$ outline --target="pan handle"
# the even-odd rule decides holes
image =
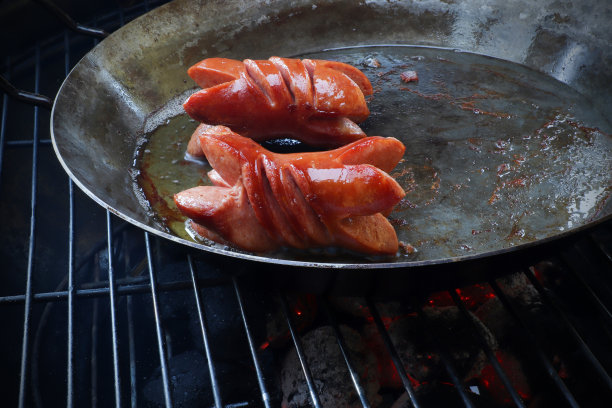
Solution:
[[[55,15],[69,28],[76,32],[87,35],[100,38],[104,38],[110,34],[104,30],[86,26],[78,23],[59,7],[50,0],[33,0],[44,6]],[[53,99],[43,95],[18,89],[10,83],[7,79],[0,75],[0,88],[8,95],[18,100],[31,104],[49,109],[52,109],[53,103]]]
[[[6,79],[0,74],[0,88],[10,96],[18,100],[28,103],[46,108],[50,110],[53,105],[53,99],[43,95],[26,91],[20,90],[14,86]]]
[[[37,3],[41,4],[58,17],[66,26],[74,31],[79,33],[96,37],[100,38],[104,38],[110,34],[104,30],[86,26],[81,24],[77,22],[64,11],[54,3],[49,0],[33,0]]]

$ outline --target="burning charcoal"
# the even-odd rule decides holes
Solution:
[[[428,307],[423,310],[433,330],[433,332],[441,336],[440,343],[448,348],[450,354],[453,359],[457,369],[465,382],[479,375],[486,362],[486,357],[479,344],[474,340],[473,331],[468,323],[467,325],[458,308],[454,306],[445,308],[433,307]],[[479,329],[479,334],[494,351],[498,347],[494,335],[470,312],[470,316],[477,325]]]
[[[521,273],[515,273],[499,279],[498,283],[500,287],[507,296],[519,302],[523,305],[527,305],[531,307],[541,307],[541,299],[536,289],[531,284],[526,276]]]
[[[524,368],[521,362],[512,354],[506,351],[498,350],[495,354],[497,361],[517,392],[524,400],[529,401],[532,393],[531,388],[524,373]],[[512,397],[490,363],[483,369],[479,379],[479,383],[483,393],[486,392],[490,399],[494,401],[497,406],[512,406]]]
[[[476,309],[474,313],[494,335],[497,340],[502,342],[512,333],[516,332],[516,324],[510,316],[500,300],[496,297],[493,297]],[[517,273],[505,277],[498,280],[498,284],[502,290],[511,301],[528,311],[536,311],[541,309],[541,300],[535,288],[531,285],[526,277],[522,273]]]
[[[372,317],[364,298],[354,297],[335,297],[330,299],[330,301],[335,307],[339,311],[355,317],[363,318],[367,321],[372,321]],[[387,301],[385,302],[377,303],[378,312],[384,320],[388,319],[396,319],[410,312],[408,307],[404,303],[397,301]]]
[[[542,389],[544,385],[541,368],[534,357],[533,346],[525,335],[525,329],[512,316],[511,312],[498,297],[494,297],[476,309],[475,313],[496,337],[503,350],[496,353],[497,359],[521,397],[535,406],[558,406],[558,404],[552,403],[542,396],[536,396],[534,390]],[[498,284],[512,306],[517,311],[536,338],[548,338],[555,339],[555,343],[548,345],[544,351],[549,357],[560,377],[570,376],[566,363],[583,360],[582,356],[574,359],[573,344],[566,341],[568,337],[562,326],[560,326],[551,309],[543,306],[541,297],[523,273],[517,273],[497,280]],[[503,392],[503,385],[494,377],[492,367],[487,367],[483,372],[480,381],[484,389],[501,404],[509,399],[509,395]]]
[[[390,337],[416,390],[422,392],[430,389],[441,374],[445,372],[438,353],[432,346],[430,337],[435,336],[436,340],[447,349],[459,374],[463,381],[468,381],[478,376],[486,362],[486,357],[473,337],[471,328],[465,322],[463,317],[457,307],[451,306],[443,307],[426,307],[423,311],[428,320],[426,325],[416,314],[393,320],[388,320],[385,324]],[[366,327],[368,343],[375,351],[379,360],[378,366],[382,370],[379,374],[381,385],[392,388],[398,388],[402,386],[394,367],[374,325],[370,325]],[[494,337],[484,326],[476,320],[481,334],[493,350],[497,347]]]
[[[340,408],[360,407],[361,404],[352,382],[332,326],[323,326],[307,333],[301,338],[303,349],[315,383],[323,407]],[[378,393],[380,387],[376,374],[374,357],[369,352],[360,334],[356,331],[346,326],[342,325],[340,329],[352,363],[357,372],[361,374],[361,383],[365,390],[367,398],[373,408],[379,406],[381,399]],[[283,408],[309,407],[311,404],[308,387],[296,352],[293,347],[285,359],[281,373],[281,385],[283,393]]]

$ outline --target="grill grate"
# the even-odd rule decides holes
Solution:
[[[4,392],[9,406],[160,406],[278,407],[282,397],[275,369],[278,357],[260,346],[265,337],[266,314],[261,302],[278,301],[292,343],[285,347],[296,351],[312,406],[324,406],[323,386],[303,345],[304,340],[291,305],[296,295],[270,292],[271,288],[254,287],[243,275],[230,275],[224,261],[161,241],[99,209],[75,188],[58,166],[50,146],[48,130],[49,113],[41,108],[14,101],[3,95],[0,132],[0,205],[6,216],[14,216],[17,221],[8,220],[0,229],[5,267],[0,278],[0,308],[5,334],[0,342]],[[559,341],[542,332],[532,312],[520,305],[500,284],[500,278],[487,283],[502,304],[504,313],[516,322],[516,336],[526,344],[523,363],[535,365],[546,378],[539,385],[550,400],[571,406],[604,406],[611,396],[612,286],[612,222],[607,222],[588,232],[555,245],[547,276],[538,276],[539,266],[527,265],[515,275],[524,275],[572,346],[556,353]],[[77,57],[84,54],[98,41],[64,29],[60,35],[39,41],[29,52],[6,60],[3,76],[20,86],[53,95]],[[453,391],[449,406],[482,406],[484,400],[461,378],[451,346],[424,310],[432,303],[408,293],[405,299],[426,329],[422,336],[437,349]],[[528,401],[516,385],[516,380],[484,336],[462,294],[466,288],[452,288],[445,293],[460,313],[461,321],[484,354],[510,398],[504,406],[526,407]],[[380,312],[381,299],[362,299],[406,394],[405,407],[439,406],[418,390]],[[330,325],[358,399],[350,406],[371,407],[363,377],[340,327],[344,317],[327,296],[316,299],[323,311],[318,318],[321,324]],[[111,31],[157,4],[144,3],[99,17],[91,24]],[[574,377],[567,377],[556,359],[581,361]],[[175,364],[182,351],[196,350],[198,358],[180,367]],[[558,283],[561,279],[573,282],[571,293]],[[25,180],[23,163],[30,161],[30,179]],[[189,318],[181,320],[175,315],[183,310]],[[201,383],[211,388],[203,398]],[[236,383],[246,383],[244,389],[235,388]],[[220,298],[226,306],[216,306]],[[238,364],[239,370],[226,368]]]

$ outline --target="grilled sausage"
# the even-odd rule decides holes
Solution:
[[[397,182],[385,172],[393,169],[404,153],[404,145],[395,138],[371,137],[362,139],[332,151],[322,152],[282,154],[270,152],[250,139],[240,136],[223,125],[196,130],[204,154],[214,170],[209,174],[215,186],[195,187],[175,195],[174,199],[179,209],[201,227],[206,228],[240,248],[255,252],[286,246],[298,248],[338,246],[370,254],[394,254],[398,248],[396,232],[383,214],[389,212],[405,194]]]
[[[337,147],[364,137],[364,133],[357,124],[366,119],[370,114],[364,97],[372,93],[372,87],[367,77],[359,69],[347,64],[331,61],[272,57],[268,60],[253,60],[247,59],[242,62],[223,58],[212,58],[206,59],[189,68],[188,73],[202,89],[190,96],[184,104],[184,109],[192,118],[208,124],[229,126],[232,130],[259,142],[280,137],[295,138],[315,147]]]

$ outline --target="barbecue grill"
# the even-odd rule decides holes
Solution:
[[[2,62],[3,88],[0,135],[0,259],[0,321],[4,330],[0,340],[0,381],[4,406],[133,406],[272,407],[303,398],[313,407],[324,406],[331,388],[325,371],[335,371],[346,377],[346,406],[469,406],[608,406],[612,398],[612,220],[552,242],[478,264],[461,263],[450,267],[423,269],[419,277],[400,271],[296,270],[203,253],[146,233],[98,206],[72,184],[55,157],[49,135],[50,100],[40,95],[54,95],[73,65],[105,35],[162,2],[97,7],[84,12],[75,4],[63,3],[68,16],[45,0],[22,6],[18,21],[37,21],[19,28],[28,34],[2,45],[7,56]],[[361,332],[366,350],[376,350],[379,375],[394,378],[371,392],[370,376],[355,352],[354,332]],[[333,367],[322,366],[311,337],[322,328],[332,337]],[[404,342],[419,357],[409,361]],[[291,389],[286,376],[296,379]]]

